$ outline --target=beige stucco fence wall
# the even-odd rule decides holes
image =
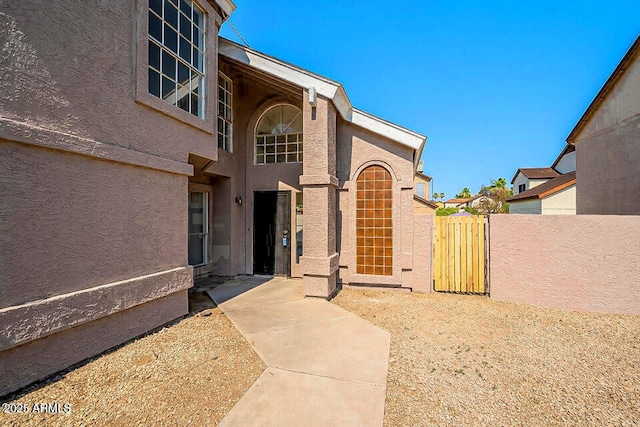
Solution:
[[[490,219],[490,295],[492,299],[553,308],[640,315],[640,216],[587,215],[567,216],[518,215],[492,215]]]

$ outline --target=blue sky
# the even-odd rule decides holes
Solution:
[[[425,173],[433,177],[433,190],[452,198],[462,187],[469,187],[475,193],[492,179],[504,176],[509,182],[518,167],[549,166],[564,146],[566,137],[614,68],[640,32],[640,1],[488,1],[372,1],[236,0],[237,8],[230,21],[253,48],[341,82],[354,106],[428,136],[423,156]],[[221,30],[221,36],[240,41],[226,23]]]

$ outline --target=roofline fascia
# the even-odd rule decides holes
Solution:
[[[306,90],[311,87],[315,88],[317,94],[331,100],[342,118],[349,122],[409,147],[419,152],[414,161],[416,168],[427,137],[353,107],[342,84],[267,55],[247,47],[242,46],[225,38],[219,37],[219,53],[228,58],[255,68],[261,71],[292,83]]]
[[[573,145],[577,142],[573,140],[584,127],[589,119],[620,77],[626,70],[628,64],[640,49],[640,36],[638,36],[604,84],[598,92],[566,139],[566,142]]]
[[[573,179],[550,189],[542,193],[521,198],[513,200],[512,198],[506,200],[508,203],[521,201],[523,200],[542,199],[548,196],[556,193],[564,189],[576,184],[576,178]],[[518,195],[514,196],[515,197]]]
[[[229,18],[229,17],[235,10],[237,6],[234,4],[232,0],[214,0],[220,7],[222,10],[226,15],[226,17],[222,17],[223,21]]]

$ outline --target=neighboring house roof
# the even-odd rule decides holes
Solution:
[[[541,199],[564,189],[576,183],[576,172],[572,172],[567,174],[556,177],[540,185],[518,194],[506,200],[508,202],[519,201],[529,199]]]
[[[436,203],[432,202],[414,194],[413,196],[414,200],[427,206],[434,209],[438,209],[438,205]]]
[[[638,36],[634,42],[608,79],[593,100],[566,139],[568,143],[573,144],[573,139],[578,136],[579,133],[587,123],[591,116],[597,109],[606,96],[613,88],[627,69],[634,57],[636,53],[640,51],[640,36]]]
[[[432,177],[431,177],[420,172],[416,172],[416,175],[419,176],[425,180],[430,182],[431,180],[432,182]]]
[[[238,44],[219,36],[219,51],[221,55],[293,84],[304,89],[315,88],[317,94],[331,100],[339,113],[345,120],[418,151],[416,158],[416,166],[419,159],[427,137],[410,130],[357,109],[353,107],[341,83],[332,80],[247,47]]]
[[[521,173],[529,179],[547,179],[554,178],[560,175],[557,171],[550,167],[543,168],[519,168],[516,172],[511,181],[511,184],[513,184],[518,174]]]
[[[448,204],[460,204],[468,202],[468,201],[472,199],[468,198],[453,198],[448,200],[447,200],[443,203]]]
[[[555,171],[556,167],[560,161],[565,155],[575,151],[575,146],[570,144],[567,144],[556,159],[551,166]]]

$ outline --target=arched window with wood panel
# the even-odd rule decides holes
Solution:
[[[373,165],[364,169],[357,178],[356,234],[357,246],[356,272],[360,274],[392,276],[393,258],[392,199],[392,176],[383,166]]]

